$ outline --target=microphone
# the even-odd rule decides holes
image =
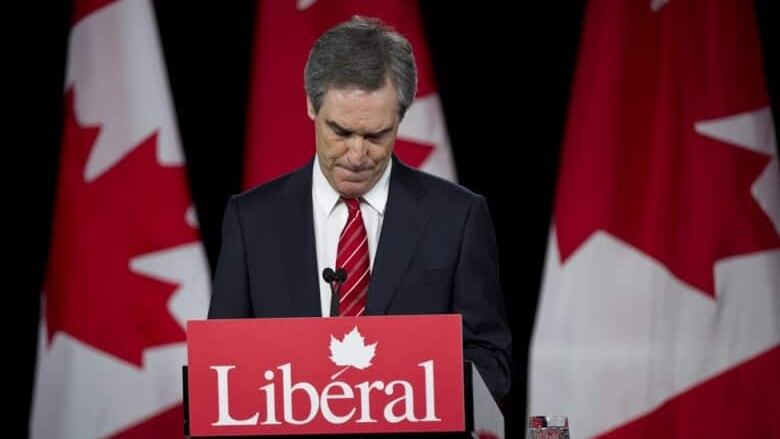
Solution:
[[[339,294],[341,287],[347,276],[347,271],[343,268],[339,268],[335,271],[331,268],[324,268],[322,275],[325,282],[329,284],[331,291],[331,299],[330,316],[338,316],[339,314],[338,310],[339,306]]]
[[[329,284],[331,284],[336,278],[336,274],[333,269],[328,267],[324,269],[322,275],[324,280]]]

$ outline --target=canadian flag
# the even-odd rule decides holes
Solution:
[[[361,15],[379,18],[405,36],[412,44],[418,71],[418,95],[400,125],[394,151],[404,163],[450,180],[455,180],[455,171],[442,109],[437,90],[418,5],[416,0],[381,0],[368,2],[360,0],[287,0],[259,2],[257,10],[254,71],[252,75],[247,144],[245,159],[244,186],[248,188],[280,176],[305,164],[315,153],[314,131],[306,112],[306,100],[303,84],[303,70],[311,47],[317,38],[329,28],[356,15]]]
[[[148,0],[123,0],[115,1],[76,1],[69,42],[65,89],[65,115],[52,240],[45,286],[31,430],[33,438],[55,439],[178,437],[182,435],[181,367],[186,361],[184,324],[187,319],[204,318],[208,302],[208,271],[188,188],[184,159],[177,129],[153,10]]]
[[[780,437],[780,167],[752,2],[729,0],[602,0],[588,2],[568,118],[542,290],[531,348],[529,414],[568,415],[572,437],[642,438],[647,437]]]

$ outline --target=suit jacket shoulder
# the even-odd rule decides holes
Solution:
[[[393,165],[393,178],[397,178],[398,185],[409,191],[416,193],[422,198],[426,198],[426,203],[431,200],[442,199],[447,200],[449,203],[469,205],[483,198],[481,195],[474,192],[465,187],[426,172],[409,167],[399,160],[395,159]]]
[[[259,209],[265,212],[272,211],[274,206],[277,206],[286,201],[291,197],[299,197],[311,190],[311,167],[313,162],[309,161],[306,165],[280,177],[245,191],[232,197],[232,202],[236,203],[237,207],[240,212],[254,212]]]

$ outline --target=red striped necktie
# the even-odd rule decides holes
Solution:
[[[370,278],[370,269],[369,250],[366,230],[360,208],[360,200],[352,198],[342,198],[348,209],[348,217],[347,222],[339,237],[336,267],[345,269],[347,273],[347,278],[341,286],[339,294],[339,316],[358,316],[364,313]]]

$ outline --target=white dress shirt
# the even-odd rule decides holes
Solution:
[[[340,196],[327,180],[322,171],[317,157],[313,166],[312,191],[313,213],[318,270],[322,316],[330,316],[331,298],[331,292],[330,285],[324,281],[321,274],[325,268],[335,268],[339,236],[348,219],[348,211],[346,205],[341,201]],[[379,238],[389,190],[389,180],[392,164],[392,159],[388,164],[383,174],[377,182],[361,199],[361,212],[366,229],[369,250],[370,266],[372,270]]]

